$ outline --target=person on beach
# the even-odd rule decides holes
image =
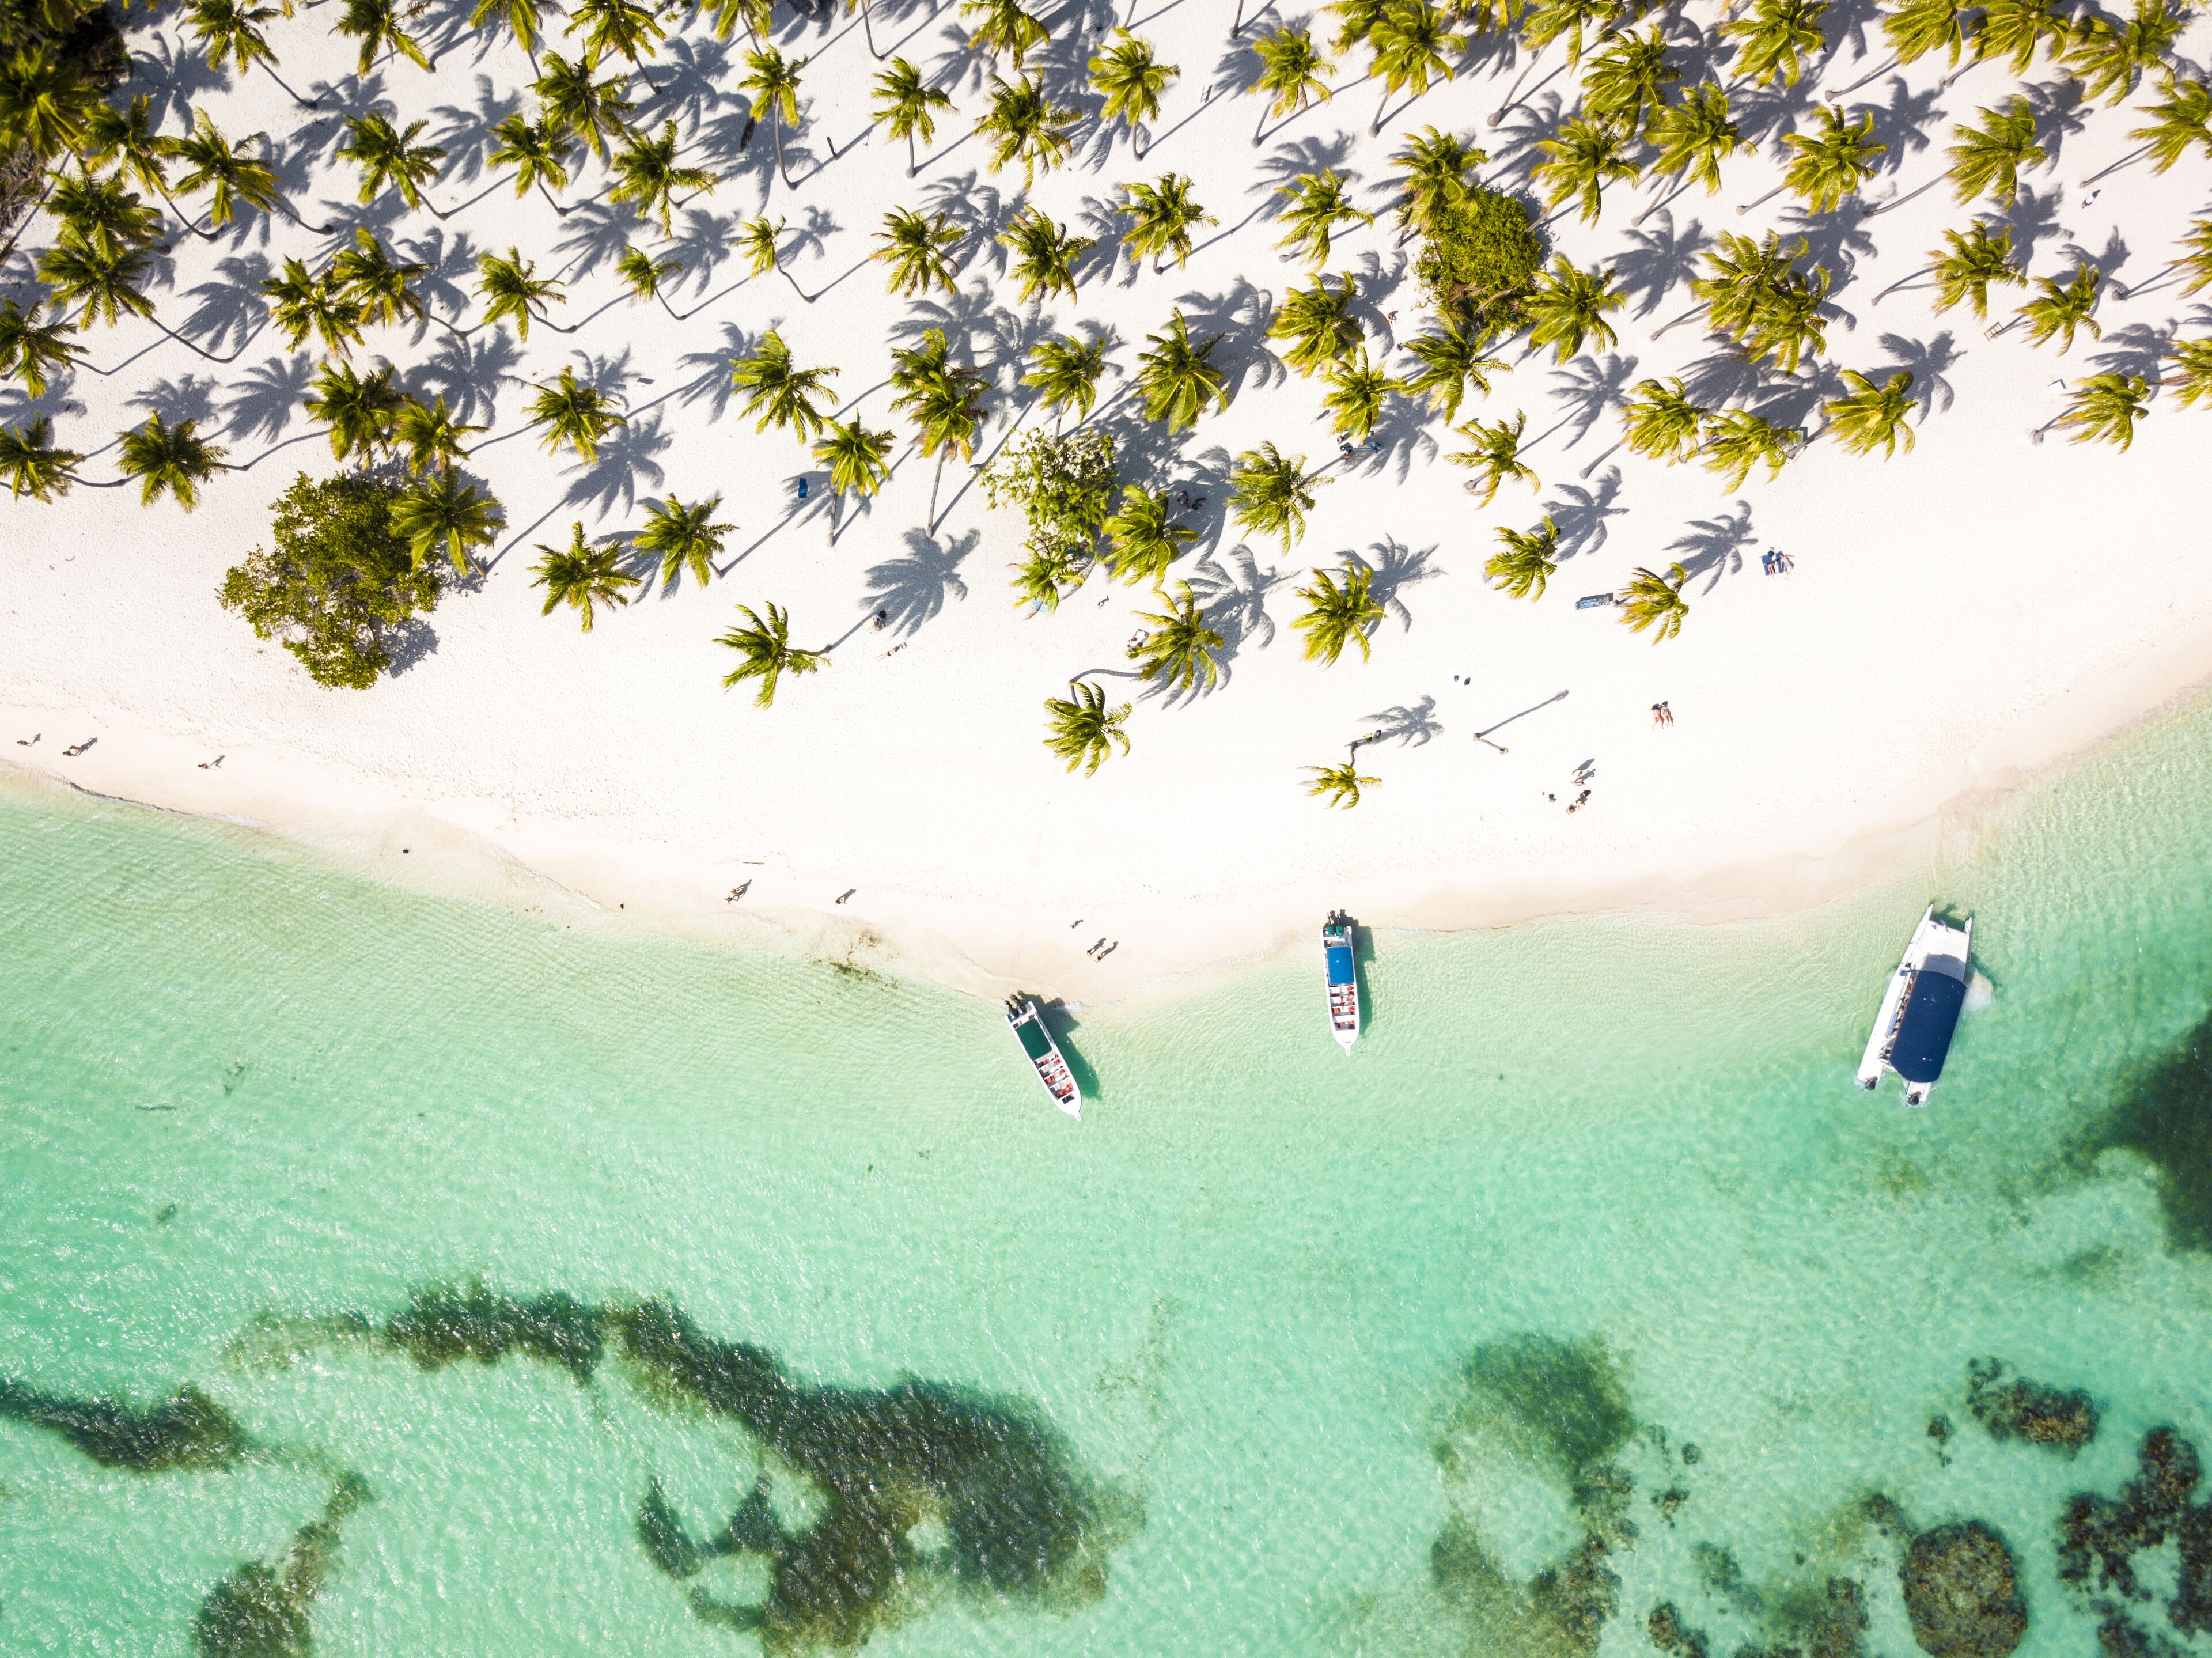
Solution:
[[[1659,714],[1662,723],[1670,728],[1674,722],[1669,702],[1662,701],[1658,706]]]
[[[1661,710],[1661,705],[1656,702],[1650,707],[1652,717],[1652,722],[1655,727],[1660,726],[1663,723],[1663,716]]]

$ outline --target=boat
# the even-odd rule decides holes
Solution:
[[[1942,1072],[1968,987],[1972,919],[1961,927],[1936,918],[1931,905],[1920,920],[1899,966],[1887,986],[1856,1078],[1862,1089],[1875,1090],[1886,1071],[1895,1072],[1905,1083],[1905,1104],[1922,1107]]]
[[[1080,1121],[1081,1095],[1073,1074],[1046,1024],[1038,1004],[1033,997],[1018,996],[1009,998],[1006,1004],[1007,1020],[1041,1083],[1058,1108]]]
[[[1328,1009],[1332,1034],[1348,1058],[1360,1029],[1360,1012],[1355,962],[1356,924],[1342,911],[1331,913],[1322,929]]]

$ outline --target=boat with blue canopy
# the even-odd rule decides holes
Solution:
[[[1348,1057],[1358,1038],[1361,1023],[1355,958],[1356,924],[1341,910],[1329,915],[1322,931],[1328,1014],[1332,1035]]]
[[[1856,1078],[1862,1089],[1875,1090],[1885,1072],[1894,1072],[1905,1083],[1905,1104],[1923,1106],[1941,1075],[1968,988],[1972,918],[1962,926],[1937,919],[1930,905],[1916,928],[1903,960],[1887,984]]]

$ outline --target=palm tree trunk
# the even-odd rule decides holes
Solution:
[[[1916,285],[1931,273],[1931,267],[1923,267],[1898,280],[1876,294],[1869,304],[1878,304],[1891,294]]]
[[[51,191],[57,171],[51,166],[44,169],[44,180],[37,199],[24,214],[21,222],[3,248],[0,248],[0,264],[3,264],[15,249],[21,236],[40,211]]]
[[[541,176],[536,181],[536,185],[544,198],[558,216],[564,217],[575,210],[571,207],[564,207],[550,192]]]
[[[1370,125],[1370,137],[1376,136],[1379,132],[1392,91],[1386,80],[1382,97],[1379,102],[1376,112]]]
[[[1944,181],[1949,175],[1946,173],[1938,175],[1911,192],[1867,208],[1863,212],[1862,217],[1875,216],[1915,199]]]
[[[1676,179],[1674,187],[1644,209],[1632,220],[1632,227],[1638,227],[1652,214],[1670,204],[1687,191],[1695,181],[1686,175]]]
[[[869,0],[861,0],[861,11],[863,21],[864,39],[869,51],[878,61],[881,61],[884,54],[878,50],[872,39],[872,7]]]
[[[933,489],[928,517],[928,533],[934,535],[937,527],[936,518],[938,497],[941,483],[942,472],[947,446],[940,446],[936,457],[937,465],[933,482]]]
[[[775,143],[778,167],[788,189],[795,191],[796,186],[790,176],[785,161],[784,149],[781,141],[781,121],[779,109],[774,115],[773,125]]]
[[[1737,206],[1735,211],[1740,217],[1791,188],[1786,180],[1753,202]]]
[[[1261,145],[1271,109],[1269,103],[1263,98],[1261,106],[1261,115],[1251,141],[1251,147],[1256,149]]]
[[[1236,39],[1241,33],[1243,19],[1242,15],[1245,0],[1237,0],[1236,10],[1230,39]]]
[[[1601,464],[1625,445],[1626,438],[1617,441],[1582,470],[1578,477],[1586,481]]]
[[[149,313],[144,318],[167,337],[185,345],[188,349],[211,363],[224,364],[234,362],[245,349],[245,343],[229,356],[218,356],[206,350],[161,322],[155,315]]]
[[[1520,102],[1520,82],[1516,82],[1515,88],[1510,93],[1506,100],[1488,118],[1487,125],[1493,128],[1501,125],[1504,114]],[[1528,90],[1532,94],[1548,82],[1566,67],[1563,63],[1554,68]],[[1535,65],[1533,60],[1528,70],[1524,70],[1519,80],[1525,81],[1529,70],[1533,70]]]
[[[788,271],[782,267],[779,260],[775,266],[777,271],[793,288],[805,303],[813,304],[817,296],[809,294],[799,285]]]
[[[1893,54],[1890,59],[1850,85],[1841,88],[1832,95],[1838,96],[1853,92],[1884,74],[1899,66],[1901,59]]]
[[[913,128],[909,127],[906,136],[909,151],[909,165],[907,176],[910,179],[917,175],[919,165]]]

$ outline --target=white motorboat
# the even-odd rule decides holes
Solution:
[[[1034,997],[1010,997],[1006,1004],[1007,1022],[1016,1034],[1025,1055],[1057,1108],[1080,1121],[1081,1095],[1073,1074],[1045,1023],[1041,1010]]]
[[[1341,910],[1328,916],[1320,935],[1324,951],[1325,977],[1328,1015],[1332,1035],[1348,1057],[1359,1035],[1360,1014],[1355,960],[1356,924]]]
[[[1923,1106],[1942,1069],[1968,986],[1972,919],[1960,927],[1936,918],[1931,905],[1917,926],[1900,965],[1887,983],[1856,1078],[1862,1089],[1875,1090],[1886,1071],[1894,1071],[1905,1083],[1905,1104]]]

